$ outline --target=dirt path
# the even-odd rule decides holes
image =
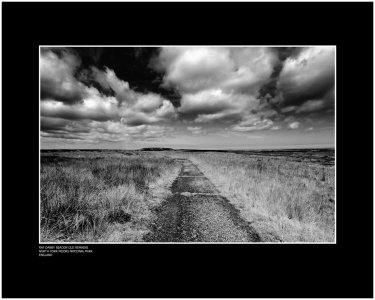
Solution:
[[[258,234],[239,215],[238,211],[230,204],[226,198],[222,197],[214,186],[204,175],[191,161],[184,159],[179,159],[183,165],[179,175],[174,182],[172,186],[172,191],[173,195],[164,202],[157,210],[157,219],[152,232],[143,239],[148,242],[256,242],[260,241]]]

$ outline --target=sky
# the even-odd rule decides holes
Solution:
[[[159,147],[197,149],[249,149],[334,147],[335,129],[335,47],[200,47],[40,47],[40,140],[42,149],[138,149],[144,147]]]

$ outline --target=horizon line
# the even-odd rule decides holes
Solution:
[[[272,148],[274,147],[268,148],[184,148],[162,147],[142,147],[133,149],[117,148],[46,148],[40,149],[40,151],[53,150],[63,150],[78,151],[82,150],[87,151],[105,150],[122,151],[139,151],[145,149],[160,149],[165,151],[170,150],[188,150],[211,151],[254,151],[277,150],[295,150],[318,149],[334,149],[335,151],[335,146],[330,146],[326,146],[318,147],[288,147]]]

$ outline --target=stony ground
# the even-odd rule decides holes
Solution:
[[[157,210],[157,218],[152,231],[143,239],[148,242],[260,242],[260,237],[250,225],[241,218],[238,211],[230,204],[226,198],[222,197],[212,183],[204,175],[191,161],[184,159],[180,159],[182,166],[180,173],[172,185],[172,191],[173,195],[166,200]]]

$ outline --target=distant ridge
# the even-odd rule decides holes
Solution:
[[[105,148],[99,149],[101,148],[95,149],[96,148],[88,149],[72,149],[68,148],[56,149],[40,149],[41,152],[61,152],[59,151],[68,152],[72,152],[79,151],[83,152],[108,151],[116,152],[129,151],[168,151],[201,152],[307,152],[311,151],[316,152],[335,151],[335,147],[315,148],[280,148],[258,149],[190,149],[184,148],[176,149],[170,148],[146,147],[148,148],[134,149],[109,149]]]
[[[174,149],[170,148],[162,148],[154,147],[156,148],[151,147],[153,148],[143,148],[138,151],[174,151]]]

